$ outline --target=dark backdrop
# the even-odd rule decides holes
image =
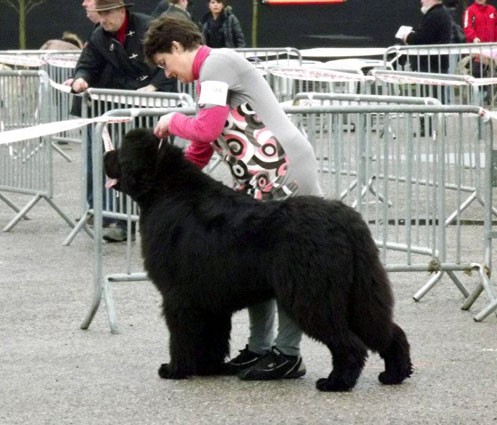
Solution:
[[[383,47],[395,44],[394,35],[400,25],[416,25],[421,17],[419,0],[349,0],[341,4],[299,6],[295,5],[283,5],[275,6],[259,3],[258,47],[283,47],[288,46],[300,48],[323,47]],[[73,31],[85,40],[92,27],[86,17],[80,1],[72,0],[49,0],[32,10],[27,19],[27,48],[37,49],[48,39],[60,37],[63,31]],[[19,45],[18,36],[17,16],[13,9],[0,1],[0,50],[17,49]],[[232,0],[233,10],[241,22],[249,46],[251,45],[253,0]],[[198,21],[207,10],[207,0],[193,0],[191,7],[192,16]],[[150,14],[158,0],[137,0],[133,10]]]

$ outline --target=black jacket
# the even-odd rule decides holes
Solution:
[[[113,34],[106,31],[100,26],[93,31],[81,54],[75,69],[74,79],[81,78],[86,80],[90,87],[95,87],[134,90],[152,84],[160,91],[177,92],[177,83],[175,79],[167,79],[163,70],[156,67],[151,67],[145,63],[143,52],[143,39],[151,18],[146,15],[128,12],[128,22],[124,46],[120,44]]]
[[[446,8],[441,4],[436,4],[428,10],[423,17],[419,27],[408,35],[406,42],[410,45],[449,44],[451,42],[452,32],[452,19]],[[446,73],[448,70],[448,59],[446,55],[441,56],[434,54],[429,57],[425,56],[421,56],[419,60],[412,60],[411,65],[414,69],[423,72],[441,72]]]
[[[234,14],[225,9],[221,15],[214,21],[213,16],[209,11],[201,20],[202,32],[205,44],[210,47],[220,48],[218,47],[236,48],[245,47],[245,41],[243,32],[239,21]]]
[[[151,13],[150,16],[154,19],[158,17],[168,9],[169,5],[169,4],[168,0],[160,0],[154,9]]]
[[[174,4],[171,4],[165,12],[160,15],[162,17],[170,16],[173,17],[182,18],[186,20],[191,20],[191,16],[189,12],[186,10]]]

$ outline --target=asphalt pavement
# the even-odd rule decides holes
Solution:
[[[381,385],[376,377],[384,368],[378,355],[371,354],[357,385],[351,393],[320,393],[315,388],[315,381],[330,374],[331,358],[327,348],[305,337],[301,347],[308,373],[302,379],[273,382],[243,382],[235,377],[212,377],[173,381],[161,380],[156,373],[159,365],[168,360],[168,334],[160,312],[161,297],[149,281],[112,284],[120,331],[119,335],[111,335],[103,303],[88,330],[81,330],[80,325],[90,306],[93,282],[93,242],[86,234],[80,233],[69,247],[61,245],[71,229],[43,199],[29,213],[30,220],[23,220],[9,232],[0,233],[0,425],[81,424],[143,425],[152,424],[488,424],[497,423],[497,317],[493,314],[479,324],[472,318],[488,301],[484,293],[469,312],[460,310],[463,297],[450,279],[444,278],[417,304],[411,297],[429,278],[428,273],[390,273],[396,301],[395,319],[405,330],[410,341],[415,372],[403,385],[391,387]],[[76,218],[80,213],[80,151],[78,145],[65,145],[64,149],[74,160],[70,163],[55,155],[55,202],[68,216]],[[232,336],[232,354],[244,347],[248,334],[248,315],[244,311],[235,315]],[[122,271],[125,263],[124,248],[121,244],[107,244],[103,247],[106,270]],[[474,232],[465,232],[464,247],[480,247],[481,226],[474,226]],[[0,227],[4,227],[14,215],[13,210],[0,200]],[[17,205],[22,206],[30,200],[28,195],[8,195]],[[132,258],[133,270],[142,271],[139,253]],[[475,286],[477,275],[462,277],[470,289]]]

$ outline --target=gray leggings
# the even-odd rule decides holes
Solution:
[[[278,310],[278,332],[275,340],[274,337],[274,327],[276,308],[276,301],[271,299],[248,308],[250,325],[250,334],[248,342],[248,347],[250,351],[260,354],[264,354],[274,345],[284,354],[293,356],[301,354],[299,346],[302,336],[302,332],[280,307]]]

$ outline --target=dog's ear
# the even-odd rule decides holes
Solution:
[[[130,131],[125,135],[119,155],[120,175],[120,189],[136,200],[144,194],[153,189],[156,184],[156,164],[158,157],[159,140],[153,134],[150,130],[140,129],[135,129]]]
[[[118,151],[114,150],[113,151],[109,151],[105,153],[104,158],[104,170],[106,175],[111,178],[115,179],[119,179],[120,175],[120,168],[118,158]]]

